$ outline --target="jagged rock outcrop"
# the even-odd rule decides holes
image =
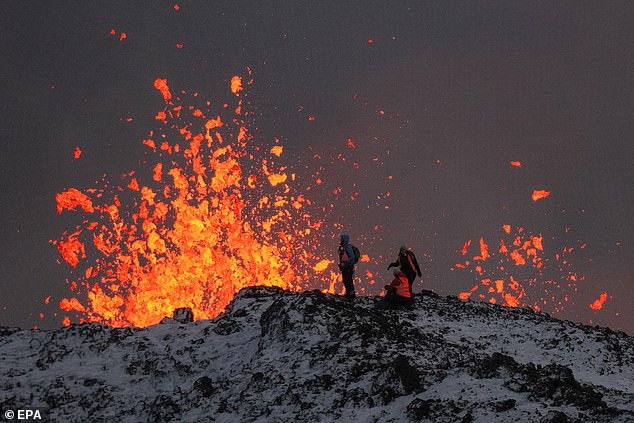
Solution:
[[[178,308],[174,310],[172,318],[165,317],[161,320],[160,324],[177,323],[190,323],[194,321],[194,316],[193,312],[191,308]]]
[[[254,287],[239,292],[224,314],[213,320],[192,322],[192,317],[184,308],[163,324],[143,329],[131,328],[116,329],[96,324],[73,325],[52,332],[0,328],[0,403],[4,407],[44,406],[50,409],[53,421],[244,422],[322,422],[347,421],[389,422],[416,421],[439,422],[634,422],[634,339],[623,333],[562,321],[532,311],[471,302],[424,292],[411,308],[400,310],[377,310],[378,298],[362,297],[353,303],[316,291],[293,293],[274,288]]]

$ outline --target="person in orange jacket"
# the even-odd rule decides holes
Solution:
[[[412,287],[413,289],[413,283],[416,276],[422,277],[422,273],[420,269],[419,265],[414,254],[410,249],[403,245],[400,247],[399,254],[396,261],[388,265],[388,270],[393,267],[398,267],[404,274],[408,280],[409,284],[409,290],[410,294],[413,294]]]
[[[391,284],[385,286],[386,294],[384,298],[387,308],[398,308],[410,304],[412,296],[410,291],[408,278],[406,276],[400,269],[394,269],[393,274],[394,274],[394,278]]]

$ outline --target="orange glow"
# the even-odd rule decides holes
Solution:
[[[517,266],[522,266],[526,264],[526,261],[519,251],[521,250],[513,250],[510,255],[513,260]]]
[[[504,254],[507,255],[508,253],[508,247],[507,249],[506,245],[502,239],[500,239],[500,247],[499,252]]]
[[[474,260],[479,260],[486,261],[490,256],[488,252],[488,246],[485,242],[483,238],[481,238],[480,241],[480,247],[481,255],[479,256],[474,257]]]
[[[168,86],[167,84],[167,80],[165,79],[157,78],[154,82],[154,84],[155,88],[159,90],[163,96],[166,101],[167,101],[171,100],[172,96]]]
[[[233,76],[231,80],[231,86],[230,88],[232,93],[237,94],[238,94],[238,92],[243,90],[242,83],[242,78],[238,76]]]
[[[82,152],[79,147],[76,147],[74,151],[73,155],[75,159],[79,159],[80,157]]]
[[[457,296],[462,300],[466,300],[478,289],[478,285],[475,285],[472,289],[466,292],[462,292]]]
[[[563,310],[562,304],[569,301],[568,292],[561,293],[561,299],[556,299],[551,287],[555,284],[561,291],[563,284],[557,284],[551,279],[547,278],[546,274],[556,271],[561,279],[566,281],[566,285],[576,291],[576,283],[585,279],[584,277],[571,270],[571,263],[566,259],[566,255],[572,252],[575,248],[571,247],[564,247],[562,251],[547,254],[543,234],[536,235],[528,233],[521,227],[516,227],[516,234],[511,231],[513,226],[505,223],[502,227],[505,237],[499,237],[500,247],[498,251],[489,251],[488,246],[483,236],[480,240],[480,255],[473,257],[473,262],[465,261],[464,264],[458,263],[454,267],[470,273],[485,286],[490,296],[488,301],[510,307],[537,306],[537,301],[541,304],[553,306],[553,312],[559,312]],[[462,250],[462,256],[466,254],[471,241],[466,241]],[[530,300],[526,290],[530,288],[530,295],[542,295]],[[485,300],[485,295],[481,293],[480,298]],[[461,295],[464,297],[470,295],[468,292]],[[552,261],[552,267],[547,265]]]
[[[347,142],[348,147],[352,149],[354,149],[356,147],[354,141],[353,143],[352,139],[348,139]]]
[[[533,201],[538,201],[538,200],[547,198],[550,194],[551,193],[550,191],[540,190],[534,190],[532,196]]]
[[[535,237],[537,236],[531,236],[531,240],[534,247],[539,250],[543,251],[542,240],[543,242],[543,236]]]
[[[520,161],[511,161],[511,165],[515,167],[520,167],[522,166]]]
[[[129,184],[128,183],[128,188],[135,191],[139,191],[139,186],[137,181],[136,178],[132,178]]]
[[[365,254],[362,254],[359,260],[360,262],[364,263],[368,263],[370,262],[370,258],[369,255]]]
[[[601,296],[591,304],[588,306],[592,309],[597,311],[602,309],[603,305],[605,302],[607,298],[607,293],[605,292],[599,295]]]
[[[76,297],[62,300],[59,306],[73,317],[65,316],[63,324],[70,324],[70,317],[116,326],[145,326],[155,324],[179,307],[191,307],[196,319],[213,318],[223,311],[236,292],[246,286],[263,285],[297,290],[308,284],[324,283],[329,292],[335,292],[340,276],[339,272],[327,271],[333,261],[325,258],[331,254],[329,247],[324,249],[316,242],[322,221],[311,213],[309,200],[301,187],[289,186],[296,178],[288,178],[286,168],[268,162],[253,144],[248,129],[237,114],[227,119],[206,119],[203,115],[216,115],[175,104],[167,80],[156,78],[154,85],[165,101],[165,110],[157,115],[170,132],[151,134],[141,142],[150,148],[143,167],[123,176],[121,186],[111,188],[92,188],[81,191],[71,188],[56,195],[57,211],[74,210],[81,215],[82,223],[53,243],[70,268],[75,280],[68,282]],[[241,77],[233,77],[232,92],[240,97]],[[268,151],[279,157],[284,147],[275,145]],[[268,180],[269,184],[257,183]]]
[[[518,307],[520,304],[518,298],[508,293],[505,293],[504,295],[504,299],[506,303],[507,306],[512,307]]]
[[[143,140],[143,144],[149,147],[155,152],[156,152],[156,147],[154,141],[150,139],[145,139],[147,140]]]
[[[323,271],[330,266],[333,262],[333,261],[325,259],[317,263],[313,268],[315,271],[319,272]]]
[[[154,168],[153,171],[153,180],[157,182],[161,182],[162,180],[162,163],[159,162]]]
[[[57,209],[57,213],[60,214],[64,210],[74,210],[78,207],[80,207],[85,211],[90,213],[94,212],[92,202],[88,196],[73,188],[71,188],[66,191],[61,193],[56,194]]]
[[[127,37],[126,33],[121,33],[120,36],[119,41],[121,41],[127,38]]]
[[[471,240],[465,242],[461,251],[463,256],[467,254],[468,248],[471,244]]]
[[[285,174],[271,174],[269,175],[268,176],[269,182],[272,186],[276,186],[283,183],[287,181],[287,175]]]
[[[509,288],[510,288],[515,291],[518,292],[521,290],[521,287],[518,281],[513,278],[513,276],[510,276],[510,283],[508,284]]]
[[[68,299],[64,298],[60,303],[60,308],[63,310],[68,311],[75,310],[80,311],[84,311],[85,309],[81,303],[75,298]]]

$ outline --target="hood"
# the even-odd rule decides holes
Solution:
[[[401,276],[405,277],[404,273],[398,268],[395,268],[392,272],[395,277],[399,277]]]
[[[349,235],[346,234],[342,234],[340,238],[340,243],[343,245],[348,244],[350,239]]]

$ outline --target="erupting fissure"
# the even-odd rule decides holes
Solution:
[[[325,286],[333,288],[333,276],[323,272],[333,263],[321,255],[318,233],[323,221],[311,215],[311,201],[298,188],[288,185],[292,180],[278,161],[284,149],[279,144],[265,150],[255,146],[245,121],[248,93],[241,77],[231,78],[230,88],[236,107],[225,104],[220,113],[205,112],[193,106],[186,106],[180,96],[174,95],[165,79],[156,79],[154,85],[165,101],[165,108],[155,116],[161,127],[142,142],[148,147],[147,157],[138,170],[123,175],[121,185],[109,190],[107,185],[83,190],[72,188],[56,195],[57,211],[74,210],[83,215],[83,223],[53,241],[62,257],[72,268],[73,281],[68,281],[75,296],[61,301],[60,307],[70,314],[64,320],[94,321],[115,326],[145,326],[155,324],[178,307],[191,307],[197,319],[212,318],[222,312],[238,290],[251,285],[277,286],[292,290],[304,288],[302,284],[330,277]]]
[[[157,78],[153,84],[166,105],[154,115],[158,125],[142,143],[147,148],[146,156],[137,169],[121,176],[121,181],[116,187],[105,181],[99,186],[82,190],[70,188],[56,195],[57,212],[73,211],[82,215],[82,223],[52,242],[71,269],[71,278],[67,281],[73,296],[61,299],[60,306],[68,314],[63,321],[93,321],[115,326],[146,326],[155,324],[181,306],[192,308],[196,319],[213,318],[222,312],[239,289],[255,285],[275,286],[290,290],[317,289],[332,293],[341,288],[339,272],[335,271],[331,245],[321,246],[327,230],[322,220],[334,206],[334,200],[314,204],[307,194],[318,195],[312,188],[321,186],[324,191],[349,202],[357,201],[358,189],[338,185],[326,187],[322,155],[314,152],[317,170],[304,181],[283,163],[285,148],[277,139],[269,145],[254,140],[247,123],[253,121],[248,95],[251,82],[248,78],[233,76],[227,86],[228,102],[212,113],[211,102],[206,102],[206,108],[185,104],[189,101],[201,103],[196,92],[193,100],[184,91],[177,95],[170,89],[167,79]],[[504,223],[498,247],[481,237],[478,241],[467,240],[459,251],[465,259],[454,267],[474,275],[459,297],[465,300],[477,296],[482,300],[513,307],[528,306],[554,313],[562,311],[577,283],[585,278],[573,271],[567,256],[574,248],[555,249],[551,246],[546,254],[542,235],[530,234],[523,230]],[[376,271],[359,272],[361,294],[375,283]],[[391,206],[383,201],[392,197],[390,191],[378,196],[372,207],[386,209]],[[360,261],[382,268],[381,255],[373,257],[363,254]],[[533,190],[532,200],[537,201],[549,198],[550,191]],[[589,306],[596,311],[602,308],[608,295],[604,294]],[[349,137],[344,144],[353,153],[359,144]],[[345,163],[347,157],[340,152],[331,163]],[[351,170],[356,173],[360,166],[353,155]],[[344,225],[333,223],[333,227],[341,231]],[[365,236],[373,242],[383,238]],[[512,161],[512,166],[521,167],[521,162]],[[78,147],[74,158],[82,157]],[[380,159],[371,158],[373,166]],[[381,227],[374,223],[374,233]]]

